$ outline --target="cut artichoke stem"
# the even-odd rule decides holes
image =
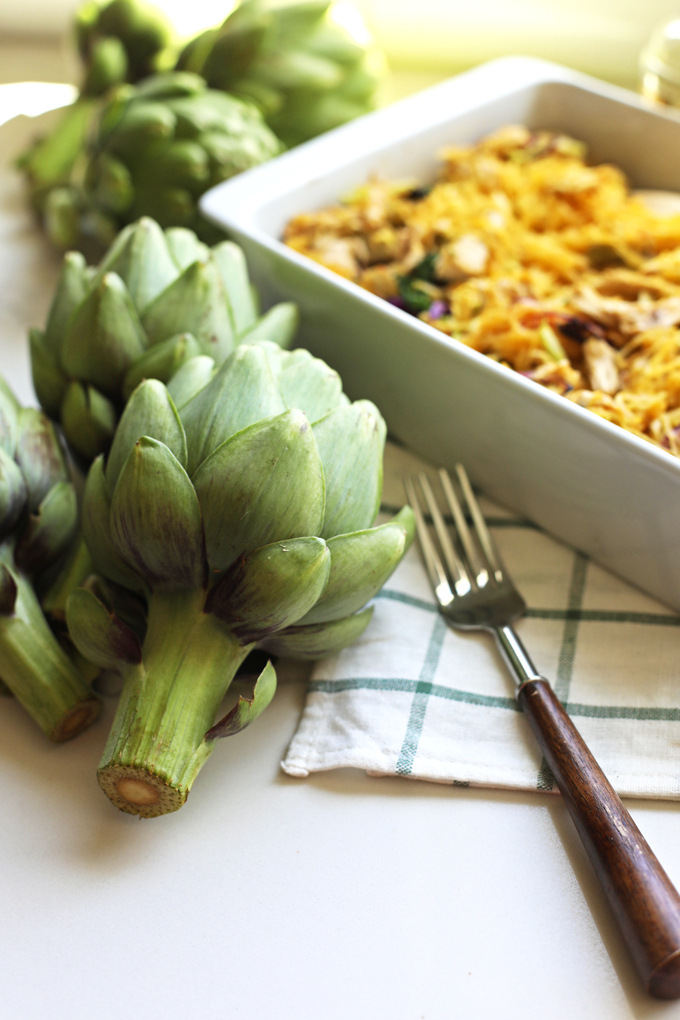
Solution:
[[[185,590],[157,591],[150,598],[148,630],[143,648],[143,664],[125,669],[125,683],[112,729],[99,767],[98,778],[101,788],[119,810],[144,817],[153,817],[177,810],[183,805],[198,773],[212,751],[216,740],[205,740],[206,733],[215,723],[220,703],[240,665],[255,645],[239,643],[215,617],[204,612],[205,591]]]
[[[17,590],[16,600],[12,614],[0,615],[0,677],[49,738],[59,743],[76,736],[96,719],[101,709],[101,702],[92,692],[75,666],[63,650],[47,624],[31,584],[20,572],[11,571]]]

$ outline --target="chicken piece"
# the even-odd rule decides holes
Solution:
[[[442,247],[436,261],[436,278],[451,282],[464,279],[470,276],[479,276],[485,272],[489,257],[489,250],[486,244],[474,234],[465,234],[456,240]]]
[[[590,338],[583,345],[583,353],[586,372],[593,391],[599,391],[611,395],[615,394],[620,388],[620,378],[614,349],[605,340]]]

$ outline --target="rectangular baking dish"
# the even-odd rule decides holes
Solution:
[[[391,434],[430,460],[448,466],[462,459],[476,484],[500,501],[680,612],[680,460],[475,352],[285,246],[279,239],[291,216],[331,204],[370,177],[432,179],[440,147],[470,141],[511,122],[564,132],[587,142],[593,162],[611,161],[622,168],[635,188],[680,191],[680,118],[648,108],[637,95],[559,66],[534,59],[515,57],[493,61],[311,141],[206,193],[201,203],[204,214],[231,234],[242,245],[266,305],[282,300],[296,300],[302,313],[298,342],[337,369],[351,398],[370,397],[384,413]]]

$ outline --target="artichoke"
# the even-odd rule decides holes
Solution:
[[[272,9],[258,0],[244,0],[220,27],[204,32],[188,43],[180,55],[176,67],[201,74],[211,87],[251,98],[259,104],[270,127],[287,146],[292,146],[342,124],[374,108],[376,88],[384,71],[384,59],[372,45],[358,13],[347,5],[318,0]]]
[[[136,86],[124,84],[108,92],[104,102],[83,98],[67,111],[55,132],[19,160],[28,177],[34,203],[42,215],[44,228],[58,247],[79,247],[98,256],[123,226],[143,215],[153,216],[163,227],[181,226],[193,229],[208,243],[224,236],[200,216],[197,201],[208,188],[281,152],[282,146],[253,102],[209,89],[201,76],[180,71],[153,75]]]
[[[82,255],[73,251],[67,254],[45,329],[30,330],[30,345],[35,391],[45,412],[60,423],[68,443],[84,464],[90,462],[110,445],[123,404],[142,379],[155,378],[165,382],[186,362],[200,355],[208,356],[195,362],[186,378],[196,389],[205,384],[214,363],[220,365],[240,342],[260,339],[290,344],[298,320],[295,305],[280,303],[260,318],[241,248],[226,240],[210,249],[186,228],[173,228],[164,232],[154,220],[143,218],[123,230],[96,269],[88,268]]]
[[[170,69],[174,61],[175,34],[172,25],[160,9],[141,0],[112,0],[102,6],[94,0],[89,0],[76,10],[74,27],[78,49],[86,71],[80,93],[97,97],[113,86],[127,81],[133,83],[156,72]]]
[[[116,671],[125,679],[121,700],[99,770],[99,783],[112,802],[123,811],[151,817],[179,809],[218,738],[239,732],[259,715],[273,697],[277,676],[268,662],[252,692],[216,723],[219,706],[240,664],[255,646],[272,653],[312,659],[331,654],[361,635],[373,610],[364,608],[398,564],[413,534],[412,512],[406,507],[390,523],[372,527],[380,503],[385,423],[370,401],[348,402],[337,374],[304,350],[288,352],[269,342],[237,346],[204,387],[190,395],[191,360],[165,386],[157,380],[145,380],[134,391],[122,415],[107,459],[99,455],[89,470],[83,500],[82,531],[99,574],[109,583],[145,601],[147,615],[135,629],[120,618],[91,590],[80,588],[69,597],[66,616],[71,637],[81,653],[106,671]]]
[[[0,378],[0,677],[47,735],[58,743],[71,738],[90,724],[99,713],[100,704],[51,631],[40,606],[32,583],[67,550],[77,531],[77,511],[75,494],[55,430],[43,413],[30,408],[22,408],[6,384]]]

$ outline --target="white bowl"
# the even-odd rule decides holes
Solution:
[[[432,178],[441,146],[473,140],[509,122],[562,131],[587,142],[592,160],[613,162],[624,170],[635,188],[680,191],[680,118],[650,110],[638,96],[553,64],[526,58],[496,60],[327,134],[208,192],[201,203],[204,214],[232,234],[245,249],[252,275],[267,303],[290,298],[299,303],[302,319],[298,342],[339,370],[350,396],[371,398],[382,410],[392,434],[428,459],[449,466],[462,459],[475,482],[490,495],[680,611],[680,460],[488,359],[285,246],[280,240],[285,224],[293,215],[331,204],[372,175],[395,179],[409,177]]]

